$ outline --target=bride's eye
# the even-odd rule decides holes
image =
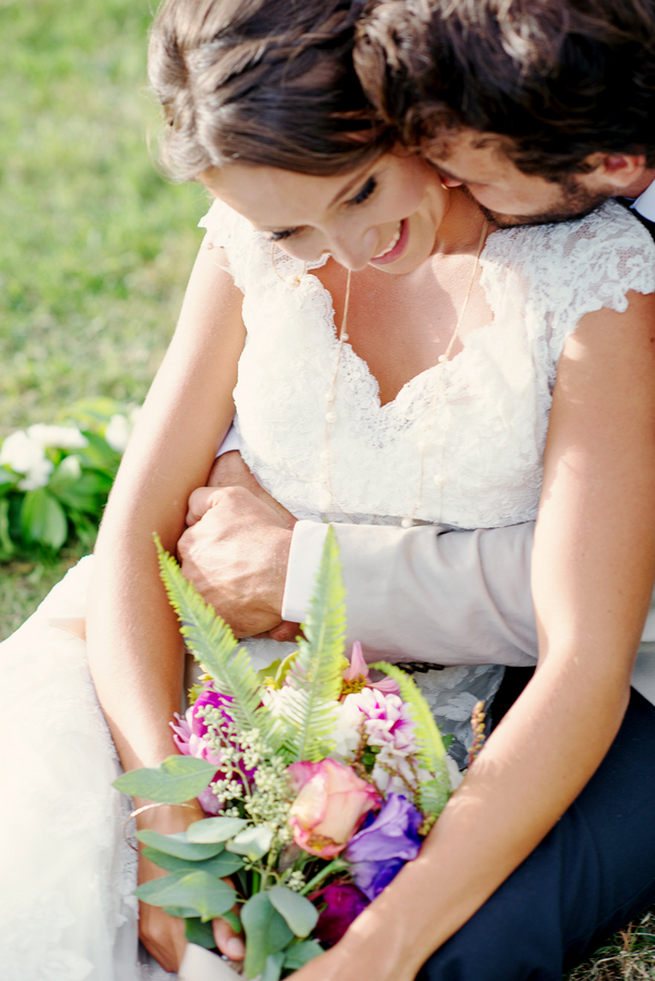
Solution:
[[[268,235],[269,240],[275,242],[290,238],[292,236],[297,233],[298,229],[293,228],[284,230],[270,232]]]
[[[356,205],[361,204],[369,198],[377,188],[377,180],[373,177],[369,177],[365,183],[356,195],[348,201],[348,205]]]

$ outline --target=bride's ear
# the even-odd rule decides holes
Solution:
[[[644,154],[606,153],[596,153],[587,158],[586,162],[593,168],[588,176],[594,176],[605,184],[609,183],[615,196],[620,196],[625,193],[629,194],[630,189],[643,178],[646,167],[646,159]]]

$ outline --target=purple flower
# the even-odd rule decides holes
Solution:
[[[417,856],[422,840],[418,832],[424,816],[404,796],[392,793],[376,816],[368,821],[349,841],[344,856],[351,865],[350,871],[355,884],[370,900],[374,899],[395,876],[403,865]]]
[[[176,722],[171,722],[174,742],[180,753],[209,761],[217,766],[217,772],[213,779],[218,779],[224,776],[220,769],[221,755],[205,738],[209,727],[204,718],[204,708],[209,707],[218,709],[226,722],[233,722],[228,711],[231,698],[218,693],[210,681],[202,690],[193,705],[189,707],[183,717],[175,713]],[[209,814],[218,814],[221,806],[209,787],[198,795],[198,799],[204,811]]]
[[[367,905],[369,901],[359,889],[352,883],[337,881],[326,886],[309,897],[315,904],[317,900],[325,901],[325,906],[321,911],[313,935],[324,947],[331,947],[339,941],[353,921]]]

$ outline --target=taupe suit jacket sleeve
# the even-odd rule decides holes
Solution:
[[[335,524],[346,590],[348,641],[357,640],[393,661],[401,657],[442,664],[497,663],[512,665],[533,665],[536,659],[537,643],[530,587],[530,562],[534,525],[522,524],[497,529],[458,531],[422,526],[404,529],[393,526],[350,525]]]

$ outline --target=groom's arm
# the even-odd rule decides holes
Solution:
[[[346,591],[348,640],[356,639],[392,659],[400,656],[439,663],[499,663],[519,665],[535,664],[537,647],[535,626],[529,582],[533,524],[522,524],[504,528],[470,531],[452,531],[423,526],[406,529],[390,526],[356,525],[335,525]],[[289,595],[296,553],[301,552],[304,521],[296,526],[288,567],[285,599]],[[283,607],[284,617],[295,620],[302,611]]]
[[[464,532],[421,526],[410,529],[368,525],[335,525],[347,595],[348,636],[389,657],[428,660],[438,663],[470,661],[526,664],[533,663],[537,645],[529,586],[532,524],[500,529]],[[313,522],[298,522],[259,486],[236,453],[229,453],[219,461],[211,479],[214,486],[197,490],[190,499],[189,517],[193,524],[180,539],[179,548],[183,571],[240,636],[272,630],[282,619],[303,621],[314,581],[326,526]]]

